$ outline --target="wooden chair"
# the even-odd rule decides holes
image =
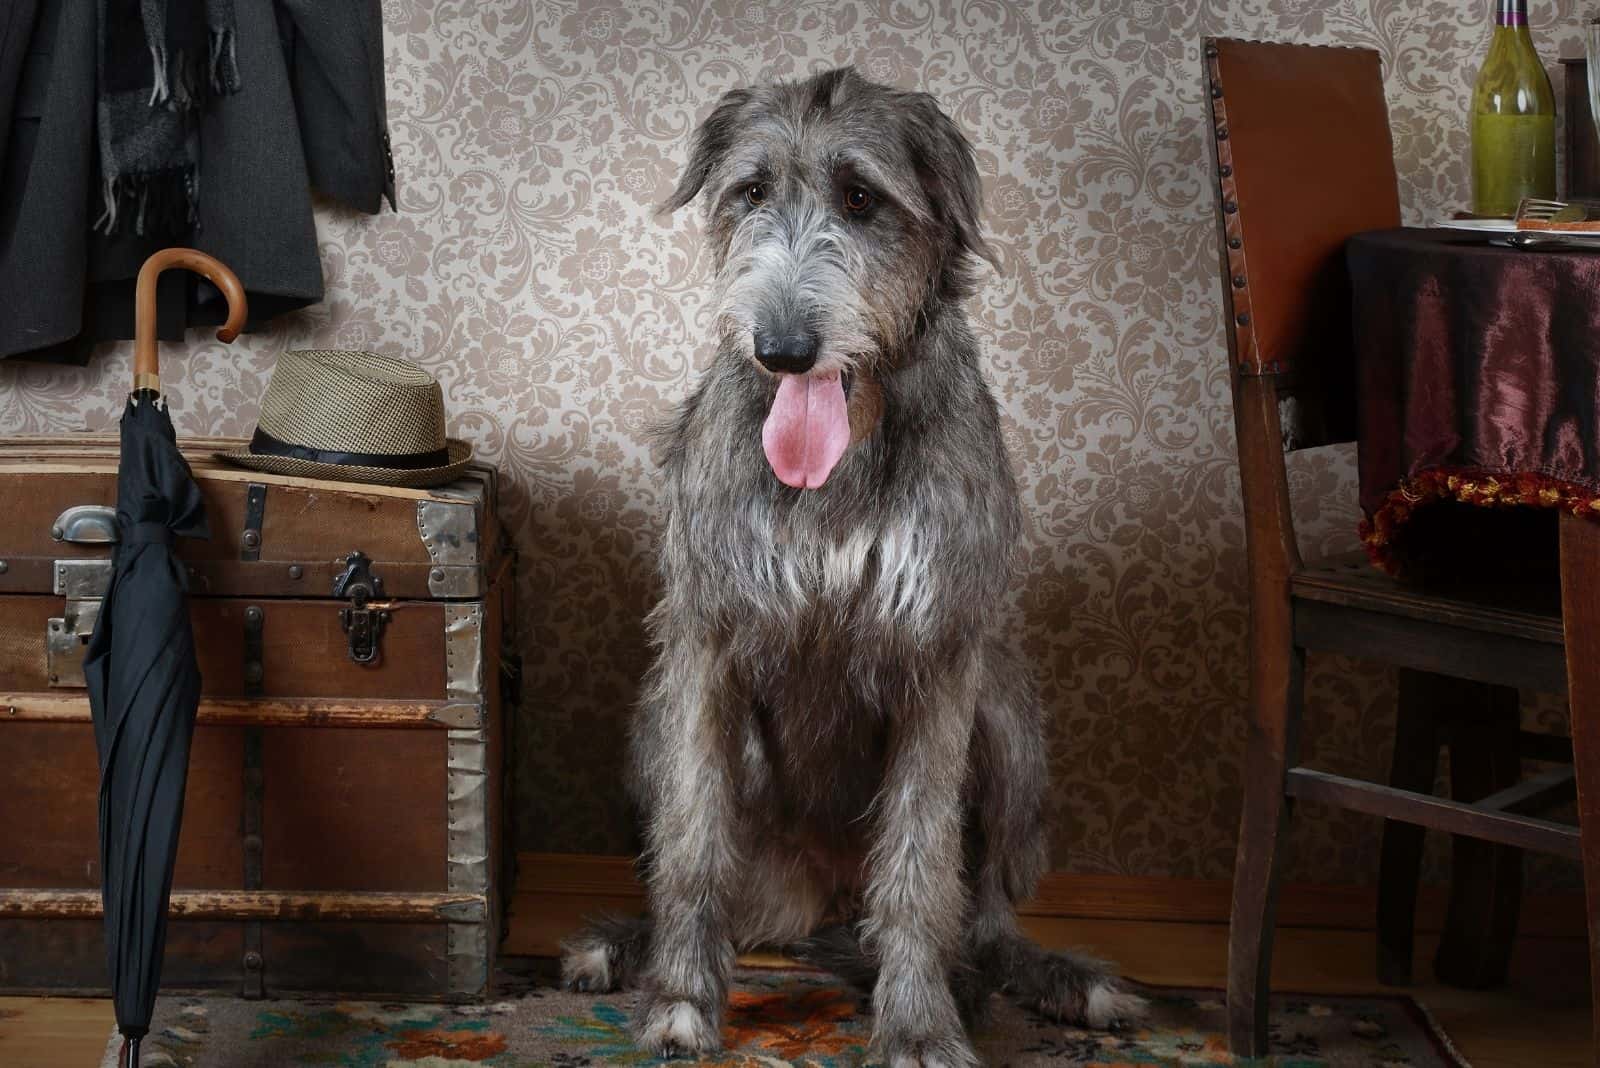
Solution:
[[[1519,727],[1518,688],[1564,693],[1567,682],[1559,604],[1511,606],[1479,589],[1416,589],[1381,575],[1361,554],[1308,563],[1299,556],[1287,487],[1285,451],[1355,438],[1354,370],[1344,241],[1357,232],[1399,226],[1400,212],[1379,57],[1374,51],[1207,39],[1202,49],[1209,97],[1234,410],[1248,542],[1250,609],[1249,735],[1244,770],[1245,795],[1233,888],[1228,991],[1230,1044],[1237,1055],[1264,1056],[1279,849],[1294,799],[1322,802],[1386,818],[1379,895],[1380,975],[1395,982],[1409,979],[1414,908],[1424,828],[1455,833],[1452,895],[1436,970],[1462,985],[1485,986],[1502,980],[1516,924],[1523,847],[1578,857],[1578,831],[1526,813],[1574,793],[1571,767],[1520,782],[1520,755],[1571,759],[1566,740],[1523,735]],[[1379,661],[1400,668],[1399,715],[1390,784],[1368,783],[1295,765],[1307,649]],[[1452,800],[1431,796],[1440,744],[1450,745]]]

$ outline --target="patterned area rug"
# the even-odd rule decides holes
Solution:
[[[534,987],[503,1001],[477,1006],[300,1001],[245,1001],[229,998],[162,998],[141,1062],[148,1068],[282,1068],[293,1064],[344,1068],[559,1068],[662,1064],[633,1047],[627,1028],[632,995],[593,996]],[[1103,1068],[1156,1065],[1267,1065],[1288,1068],[1466,1068],[1416,1002],[1404,997],[1274,997],[1272,1008],[1272,1059],[1237,1063],[1226,1051],[1223,996],[1217,991],[1143,988],[1154,1009],[1147,1028],[1111,1036],[1060,1026],[997,997],[992,1018],[977,1038],[986,1065]],[[724,1032],[727,1053],[701,1063],[740,1068],[851,1068],[863,1064],[872,1020],[859,994],[823,974],[740,970]],[[118,1039],[113,1034],[102,1068],[114,1068]]]

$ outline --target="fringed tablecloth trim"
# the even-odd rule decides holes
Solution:
[[[1389,492],[1375,512],[1360,522],[1359,534],[1371,562],[1391,575],[1399,570],[1400,562],[1396,549],[1401,530],[1416,510],[1443,498],[1483,507],[1532,507],[1560,509],[1574,515],[1600,517],[1600,494],[1572,482],[1536,473],[1503,474],[1465,467],[1440,467],[1427,470],[1404,480],[1398,488]]]

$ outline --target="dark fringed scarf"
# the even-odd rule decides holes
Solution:
[[[105,207],[94,228],[109,235],[128,225],[141,237],[149,226],[160,229],[190,226],[196,221],[199,186],[197,129],[200,109],[211,96],[237,92],[240,86],[236,52],[233,0],[99,0],[99,80],[97,124]]]

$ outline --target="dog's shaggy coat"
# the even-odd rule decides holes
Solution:
[[[566,945],[565,981],[592,990],[638,984],[637,1039],[651,1052],[697,1054],[717,1049],[735,948],[772,943],[872,989],[876,1055],[895,1067],[976,1064],[963,1024],[999,989],[1064,1020],[1111,1028],[1142,1008],[1093,960],[1045,952],[1019,933],[1013,911],[1044,869],[1045,738],[1028,668],[992,633],[1021,525],[1016,487],[963,302],[973,292],[972,257],[989,255],[978,232],[980,186],[972,148],[930,96],[877,86],[843,68],[799,82],[728,93],[697,132],[688,167],[667,208],[702,198],[718,285],[718,356],[666,433],[664,472],[668,520],[659,560],[664,592],[648,623],[656,652],[632,735],[632,783],[646,818],[649,919],[595,923]],[[812,434],[777,428],[780,386],[810,398],[798,408]],[[817,451],[818,426],[843,434],[839,403],[849,418],[843,455]]]

